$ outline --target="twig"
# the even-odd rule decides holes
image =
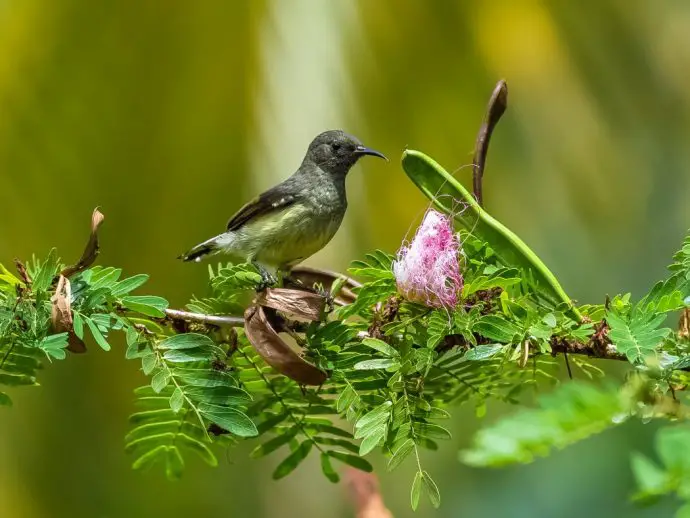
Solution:
[[[489,145],[494,128],[507,108],[508,87],[505,80],[500,80],[494,89],[488,104],[486,114],[477,136],[473,161],[473,189],[474,195],[480,206],[483,204],[482,182]]]
[[[209,325],[231,327],[240,327],[244,326],[245,321],[243,316],[223,315],[209,315],[173,309],[166,309],[165,312],[168,319],[175,321],[194,322]]]

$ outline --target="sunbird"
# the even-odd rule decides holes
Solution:
[[[276,283],[271,271],[289,272],[291,268],[322,249],[334,236],[341,224],[347,208],[345,178],[350,170],[362,156],[369,155],[387,159],[382,153],[364,146],[358,139],[340,130],[330,130],[320,134],[312,141],[300,166],[293,174],[282,182],[264,192],[241,208],[228,222],[226,231],[197,245],[180,257],[184,261],[199,261],[204,257],[219,253],[225,254],[235,259],[252,263],[262,275],[263,282],[268,286]]]

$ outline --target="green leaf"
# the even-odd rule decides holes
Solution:
[[[481,344],[483,345],[478,345],[466,352],[463,356],[463,360],[474,361],[479,361],[488,360],[503,350],[505,346],[504,344]]]
[[[546,324],[549,328],[555,328],[557,324],[557,320],[555,315],[552,313],[548,313],[542,318],[542,322]]]
[[[606,320],[610,327],[609,337],[619,353],[625,354],[629,361],[634,364],[643,363],[647,357],[656,355],[658,349],[671,330],[667,328],[658,328],[666,318],[664,314],[640,314],[635,311],[626,319],[609,310],[606,316]]]
[[[157,348],[164,350],[168,349],[172,350],[176,350],[198,348],[211,348],[215,346],[214,342],[207,336],[196,333],[184,333],[171,336],[158,343]]]
[[[295,426],[286,431],[259,445],[252,450],[250,454],[250,458],[260,458],[274,452],[282,446],[289,443],[297,434],[299,430],[299,428]]]
[[[170,446],[167,450],[166,455],[166,475],[169,480],[177,480],[181,477],[184,467],[184,461],[178,448],[174,446]]]
[[[359,456],[348,453],[336,451],[329,451],[328,454],[331,457],[350,466],[365,472],[372,472],[373,468],[371,464],[365,459]]]
[[[111,347],[105,338],[91,318],[83,317],[89,329],[97,344],[105,351],[110,351]]]
[[[158,460],[162,458],[167,452],[167,445],[159,445],[143,454],[135,460],[132,466],[133,470],[143,470],[149,467]]]
[[[10,397],[5,393],[4,392],[0,392],[0,406],[12,406],[12,401]]]
[[[369,434],[365,436],[360,445],[359,454],[360,456],[364,456],[374,450],[385,437],[387,428],[384,423],[381,427],[374,430]]]
[[[313,445],[312,441],[307,439],[300,444],[295,451],[294,451],[285,459],[279,464],[272,475],[274,480],[280,479],[286,476],[290,473],[307,457],[311,450]]]
[[[410,497],[411,501],[411,506],[414,511],[416,511],[419,504],[419,500],[422,488],[422,476],[423,476],[421,471],[417,471],[415,475],[411,489]]]
[[[176,387],[173,393],[170,398],[170,407],[176,414],[181,409],[184,403],[184,393],[180,387]]]
[[[351,453],[358,454],[359,450],[358,446],[352,443],[347,440],[341,439],[337,439],[318,435],[314,437],[314,441],[318,444],[329,446],[335,446],[340,447],[346,450]]]
[[[80,340],[84,339],[83,321],[81,316],[78,312],[74,311],[73,314],[73,330],[75,334]]]
[[[637,498],[647,498],[663,494],[669,489],[669,475],[657,465],[645,456],[633,451],[631,458],[631,467],[640,491]]]
[[[149,280],[149,276],[146,274],[138,274],[123,280],[116,283],[111,290],[111,294],[115,297],[119,297],[128,293],[134,290],[142,285]]]
[[[460,460],[468,465],[498,467],[510,464],[532,462],[537,455],[547,455],[552,448],[561,448],[617,425],[622,421],[621,416],[629,415],[631,402],[623,400],[617,389],[611,388],[602,388],[584,383],[572,381],[561,386],[552,393],[539,397],[539,408],[522,410],[514,415],[505,417],[494,424],[479,431],[474,438],[472,449],[460,452]]]
[[[429,317],[426,322],[427,324],[427,331],[428,337],[426,345],[427,349],[434,349],[451,331],[451,318],[447,312],[440,310],[435,310]]]
[[[390,472],[397,468],[410,454],[414,449],[415,445],[414,441],[410,438],[401,444],[390,459],[387,466],[387,470]]]
[[[131,310],[147,316],[158,317],[165,317],[165,311],[168,308],[169,304],[167,300],[161,297],[155,296],[127,296],[122,298],[122,304],[127,308]]]
[[[340,480],[338,473],[334,470],[330,461],[330,457],[328,452],[321,452],[320,458],[322,471],[328,480],[334,483],[338,483]]]
[[[394,348],[385,342],[381,340],[374,338],[365,338],[362,342],[362,344],[375,350],[389,357],[399,357],[399,352]]]
[[[436,424],[430,423],[415,422],[414,427],[415,431],[421,436],[426,438],[437,439],[441,439],[448,440],[452,438],[451,434],[448,430],[441,426]]]
[[[176,349],[167,350],[163,356],[164,360],[173,363],[183,363],[203,361],[211,359],[212,353],[208,351],[197,348],[197,349],[176,350]]]
[[[236,409],[205,403],[199,405],[198,409],[201,414],[212,422],[231,433],[240,437],[252,437],[258,434],[256,427],[250,418],[244,413]]]
[[[424,488],[431,503],[434,508],[439,508],[440,504],[440,493],[438,488],[436,484],[430,475],[426,471],[422,471],[422,483]]]
[[[181,433],[175,438],[179,443],[187,448],[196,452],[202,459],[207,464],[212,467],[216,467],[218,465],[218,461],[212,451],[202,442],[183,433]]]
[[[151,351],[149,354],[142,356],[142,369],[144,374],[148,376],[156,367],[158,362],[158,358],[156,354]]]
[[[101,270],[96,274],[92,275],[90,281],[91,289],[96,290],[102,288],[107,288],[111,290],[113,285],[117,282],[123,270],[110,267]]]
[[[358,419],[358,420],[355,426],[356,429],[362,429],[375,422],[385,422],[390,417],[390,410],[393,405],[392,401],[386,401],[375,408]]]
[[[519,329],[511,322],[497,315],[485,315],[478,320],[473,326],[473,330],[483,336],[491,340],[504,343],[511,343],[515,335],[519,333]]]
[[[390,368],[395,366],[399,367],[399,361],[392,359],[374,359],[372,360],[366,360],[358,363],[354,365],[354,370],[377,370]]]
[[[161,369],[154,375],[151,381],[151,387],[156,393],[160,393],[169,383],[171,379],[170,372],[166,369]]]
[[[54,358],[60,360],[65,359],[66,355],[65,349],[68,344],[68,333],[67,332],[51,335],[44,337],[38,346],[50,358]]]
[[[188,368],[178,367],[174,369],[174,375],[189,385],[197,387],[204,387],[208,388],[232,386],[236,386],[237,383],[230,373],[222,371],[212,370],[205,368],[198,369],[194,368]]]
[[[48,289],[53,279],[57,275],[58,263],[57,253],[55,249],[51,249],[47,258],[41,265],[38,270],[34,273],[32,281],[32,287],[35,292],[42,292]]]
[[[354,402],[358,399],[358,395],[350,385],[347,385],[343,390],[337,400],[336,405],[336,409],[339,414],[349,409]]]

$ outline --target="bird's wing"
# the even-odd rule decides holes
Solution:
[[[297,201],[297,196],[291,194],[281,193],[278,189],[274,188],[265,192],[242,207],[229,221],[227,225],[227,231],[234,231],[238,229],[248,222],[255,219],[288,207]]]

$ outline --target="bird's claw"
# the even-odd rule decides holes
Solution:
[[[260,292],[268,288],[274,287],[279,283],[278,278],[266,270],[265,268],[258,264],[254,264],[261,276],[261,281],[256,287],[256,291]]]

